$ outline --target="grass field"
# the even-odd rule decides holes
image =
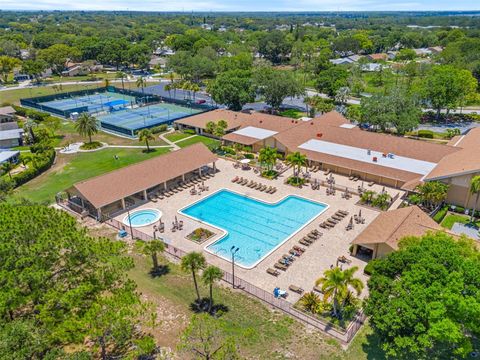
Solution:
[[[191,145],[197,143],[201,142],[208,146],[219,145],[221,141],[203,136],[198,135],[187,139],[186,140],[182,140],[176,143],[179,147],[183,148]]]
[[[80,136],[75,129],[73,121],[63,120],[60,123],[59,129],[56,131],[57,137],[54,146],[64,146],[71,143],[80,142],[84,142],[88,140],[84,137]],[[143,146],[146,144],[143,142],[139,142],[138,139],[134,139],[126,138],[114,135],[101,131],[98,132],[98,133],[92,136],[92,140],[106,143],[110,145],[124,145]],[[155,140],[148,143],[151,145],[167,145],[167,143],[158,137],[158,133]]]
[[[165,135],[165,137],[169,140],[173,142],[179,141],[188,137],[192,136],[192,134],[188,134],[180,131],[175,131],[175,132]]]
[[[456,222],[464,224],[470,223],[470,217],[465,215],[455,214],[447,214],[441,223],[441,226],[448,229],[451,229]],[[475,223],[477,227],[480,227],[480,220],[477,220]]]
[[[232,290],[225,286],[215,286],[214,291],[214,298],[217,304],[223,304],[227,310],[221,317],[227,322],[227,331],[237,339],[241,354],[246,358],[255,359],[353,359],[357,360],[368,359],[384,359],[378,343],[371,334],[371,330],[367,326],[360,332],[346,351],[342,350],[337,341],[319,332],[306,329],[303,325],[280,312],[270,310],[258,301],[246,296],[241,292]],[[195,295],[191,276],[180,271],[179,265],[168,263],[168,274],[154,278],[149,275],[150,259],[134,255],[136,266],[129,275],[137,284],[139,290],[145,297],[156,305],[161,313],[159,320],[161,325],[157,332],[156,337],[161,346],[175,349],[179,336],[193,313],[190,309],[191,302],[195,299]],[[208,292],[207,288],[202,285],[200,289],[202,296],[207,296]],[[167,324],[163,324],[162,317],[165,317]]]
[[[170,150],[167,148],[155,149],[155,152],[143,153],[141,149],[123,149],[113,148],[87,153],[80,153],[69,155],[58,155],[56,163],[51,169],[24,185],[15,190],[13,197],[14,199],[25,198],[31,201],[38,202],[53,202],[55,194],[71,186],[75,183],[137,162],[163,154]],[[114,160],[114,155],[118,155],[118,160]]]

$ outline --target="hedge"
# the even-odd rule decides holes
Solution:
[[[419,130],[417,134],[419,136],[417,137],[428,138],[433,139],[434,135],[433,131],[427,130]]]
[[[151,130],[153,134],[161,133],[166,131],[168,127],[166,124],[163,124],[152,128]]]
[[[48,117],[52,116],[48,113],[39,111],[22,107],[16,105],[12,105],[18,115],[25,117],[27,117],[40,122],[45,121]]]
[[[16,187],[20,186],[36,177],[51,167],[55,159],[56,154],[54,149],[49,149],[42,153],[46,156],[41,159],[43,160],[38,162],[36,168],[30,167],[23,171],[19,173],[12,176],[12,180],[13,180]]]

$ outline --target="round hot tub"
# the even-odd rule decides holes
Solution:
[[[141,227],[151,225],[158,221],[162,217],[162,212],[156,209],[152,209],[143,209],[137,210],[132,212],[123,219],[123,223],[128,226],[137,227]]]

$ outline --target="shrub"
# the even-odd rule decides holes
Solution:
[[[166,124],[163,124],[152,128],[151,130],[153,134],[161,133],[166,131],[168,127]]]
[[[266,170],[262,172],[261,176],[268,179],[274,179],[278,174],[279,173],[275,170]]]
[[[236,151],[232,148],[231,147],[223,146],[221,149],[226,153],[232,155],[236,155]]]
[[[364,273],[367,275],[371,275],[373,271],[374,267],[374,262],[373,260],[369,262],[368,263],[365,267],[364,269]]]
[[[250,159],[251,160],[255,158],[254,154],[249,153],[245,153],[247,154],[244,154],[244,156],[246,159]]]
[[[299,177],[293,176],[287,179],[287,184],[298,187],[300,187],[305,184],[305,179]]]
[[[419,137],[433,139],[434,135],[433,131],[427,130],[419,130],[417,134],[418,136]]]
[[[15,188],[29,181],[42,173],[47,170],[51,167],[54,161],[55,157],[55,150],[52,148],[50,148],[45,151],[41,153],[35,155],[37,160],[35,168],[32,166],[21,172],[12,176],[12,180],[15,182]]]
[[[49,117],[52,116],[48,113],[39,111],[22,107],[20,106],[12,105],[18,115],[25,117],[31,118],[32,119],[41,122],[45,120]]]
[[[93,142],[85,143],[82,145],[81,145],[80,149],[85,150],[93,150],[102,147],[102,143],[97,141],[91,141]]]
[[[446,215],[448,211],[448,205],[444,205],[433,217],[433,220],[437,222],[437,223],[441,223],[444,218]]]
[[[183,131],[185,134],[195,135],[196,134],[195,130],[191,129],[187,129]]]

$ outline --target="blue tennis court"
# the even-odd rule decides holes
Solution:
[[[97,117],[101,124],[102,128],[131,136],[133,136],[135,131],[139,129],[151,127],[166,123],[170,123],[175,120],[181,118],[202,112],[202,110],[169,103],[162,103],[130,109],[129,108],[116,111],[112,111],[108,114],[100,115]]]
[[[88,107],[88,112],[93,113],[104,111],[110,111],[116,108],[123,108],[135,104],[135,97],[113,92],[103,92],[88,95],[76,96],[72,96],[54,100],[40,103],[40,105],[45,106],[63,111],[74,109],[85,106]]]

